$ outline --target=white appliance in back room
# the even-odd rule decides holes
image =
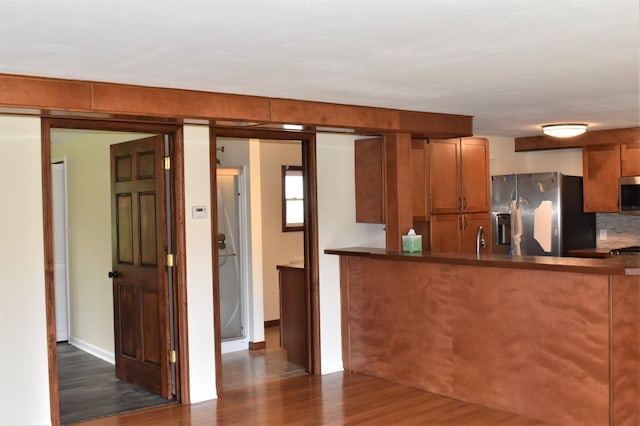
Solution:
[[[569,250],[592,248],[596,247],[596,218],[594,213],[583,213],[583,198],[582,177],[574,176],[566,176],[558,172],[519,174],[491,176],[493,254],[501,254],[541,256],[567,256]]]

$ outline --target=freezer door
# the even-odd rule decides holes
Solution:
[[[492,253],[501,254],[508,254],[511,250],[511,243],[510,232],[511,228],[510,217],[510,201],[516,199],[516,175],[497,175],[491,177],[491,205],[492,213],[491,217],[492,247]],[[510,233],[507,236],[506,232]]]
[[[561,256],[560,231],[560,209],[559,172],[549,173],[520,174],[517,178],[517,191],[522,220],[522,230],[521,249],[522,255],[549,256]]]

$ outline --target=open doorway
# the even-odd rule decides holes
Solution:
[[[309,173],[314,173],[315,163],[308,152],[315,149],[313,135],[263,131],[251,134],[230,129],[214,129],[211,136],[212,168],[212,200],[216,200],[217,219],[214,223],[218,249],[214,254],[214,292],[217,336],[216,345],[220,348],[216,356],[218,395],[226,390],[317,371],[314,362],[319,362],[319,355],[312,351],[315,347],[313,339],[314,297],[313,282],[315,249],[311,247],[315,228],[315,187],[313,178],[303,179],[310,185],[300,189],[305,195],[303,224],[293,232],[285,232],[282,219],[282,197],[283,167],[292,166]],[[296,294],[298,317],[297,326],[300,331],[297,344],[301,347],[303,356],[292,361],[283,345],[281,315],[283,307],[280,286],[281,268],[297,268],[300,291]],[[235,312],[233,306],[243,306],[224,297],[228,290],[229,249],[236,254],[233,265],[238,263],[246,278],[236,288],[246,292],[239,295],[246,308],[242,317],[244,334],[240,339],[227,336],[223,333],[230,320],[227,313]],[[231,222],[224,217],[234,210],[230,203],[236,203],[249,213],[239,216],[240,233],[243,246],[229,248],[227,231]],[[245,183],[229,191],[224,189],[231,184],[230,170],[237,170],[238,178]],[[231,192],[237,199],[224,199],[225,192]]]
[[[165,264],[165,250],[181,243],[175,239],[175,180],[163,171],[163,156],[170,156],[177,139],[178,127],[45,119],[43,123],[43,158],[63,159],[66,171],[65,198],[66,222],[54,221],[47,239],[58,241],[61,235],[67,237],[67,315],[57,302],[56,310],[60,317],[68,316],[68,336],[49,333],[50,373],[53,424],[56,417],[64,424],[180,400],[181,365],[169,359],[179,343],[180,318],[183,314],[173,302],[180,297],[182,284],[177,271]],[[51,209],[45,207],[45,224],[58,216],[60,198],[54,195]],[[47,298],[56,299],[56,273],[47,279]],[[53,194],[51,184],[56,178],[43,169],[50,181],[43,177],[45,192]],[[114,181],[129,188],[124,191],[114,192]],[[128,245],[124,242],[137,235],[140,242]],[[142,177],[141,188],[136,190],[136,177]],[[48,316],[48,329],[58,318]],[[136,286],[142,276],[147,276],[143,284]],[[58,256],[46,250],[47,258]],[[161,287],[154,291],[153,282]]]

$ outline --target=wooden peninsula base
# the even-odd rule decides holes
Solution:
[[[488,256],[480,260],[472,258],[391,255],[383,253],[370,254],[345,250],[326,250],[340,256],[341,279],[343,363],[346,369],[556,424],[579,425],[640,425],[640,276],[624,274],[638,269],[617,266],[609,271],[596,262],[592,268],[564,264],[540,266],[533,257],[530,266],[522,259],[510,266],[507,256]]]

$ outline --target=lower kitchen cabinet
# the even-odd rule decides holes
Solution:
[[[282,348],[286,350],[288,361],[308,369],[308,358],[307,343],[308,339],[307,324],[307,295],[305,271],[304,267],[298,267],[287,265],[278,265],[280,294],[280,330],[281,344]]]
[[[490,253],[491,247],[491,242],[490,213],[474,213],[470,214],[454,214],[432,215],[431,220],[430,238],[431,240],[431,252],[436,253],[464,253],[475,254],[476,250],[476,238],[479,228],[482,227],[484,232],[484,238],[486,243],[485,248],[480,248],[480,253]]]

